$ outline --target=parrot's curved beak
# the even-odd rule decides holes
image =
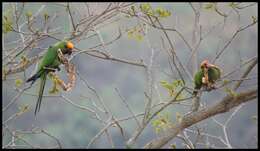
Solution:
[[[74,52],[78,52],[78,50],[77,49],[73,49],[70,51]]]
[[[204,60],[201,64],[200,67],[203,68],[207,68],[211,65],[209,65],[209,61],[208,60]]]
[[[209,68],[209,64],[207,62],[205,65],[205,68]]]
[[[68,55],[71,55],[73,51],[74,45],[72,42],[68,41],[66,45]]]
[[[219,68],[219,67],[213,64],[208,64],[208,67],[212,67]]]

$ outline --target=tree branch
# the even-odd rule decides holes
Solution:
[[[179,133],[186,128],[187,128],[201,121],[209,118],[214,116],[218,114],[227,112],[231,109],[241,104],[257,98],[257,88],[250,90],[243,92],[242,92],[235,97],[233,96],[227,96],[223,98],[220,102],[208,108],[202,109],[201,111],[191,114],[189,114],[184,117],[183,118],[181,122],[174,127],[168,130],[170,131],[166,134],[166,135],[159,138],[151,141],[144,146],[144,148],[160,148],[164,146],[166,144],[172,139],[177,136],[178,132]]]

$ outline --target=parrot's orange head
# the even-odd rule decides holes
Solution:
[[[202,68],[208,68],[209,66],[209,61],[208,60],[204,60],[204,62],[203,60],[200,66]]]
[[[74,47],[73,43],[69,41],[66,43],[66,48],[68,52],[68,53],[70,56]]]

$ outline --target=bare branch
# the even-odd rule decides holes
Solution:
[[[214,63],[218,58],[219,60],[219,58],[221,55],[231,43],[239,33],[256,24],[258,21],[254,21],[256,22],[252,22],[251,24],[244,26],[246,27],[241,27],[235,32],[231,38],[224,46],[217,54],[215,58],[214,58],[212,62]]]
[[[145,145],[144,148],[160,148],[176,136],[180,132],[186,128],[192,125],[210,117],[212,117],[218,114],[227,112],[228,111],[236,106],[249,101],[254,100],[257,96],[257,89],[253,89],[251,90],[245,91],[238,94],[237,97],[229,96],[227,96],[220,101],[220,102],[210,107],[203,109],[202,110],[190,115],[187,115],[183,118],[181,123],[176,125],[173,129],[169,129],[169,133],[166,134],[166,135],[154,140],[153,140]]]

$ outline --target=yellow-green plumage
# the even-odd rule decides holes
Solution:
[[[200,89],[201,88],[203,83],[202,84],[202,79],[204,75],[204,73],[202,69],[201,69],[195,74],[194,79],[195,89]]]
[[[219,79],[220,79],[221,75],[221,72],[219,68],[217,67],[210,67],[209,69],[208,67],[208,72],[209,82],[214,83]]]
[[[208,68],[208,78],[209,82],[213,84],[219,79],[220,79],[221,75],[221,72],[219,68],[215,66],[211,66],[209,67]],[[195,74],[194,79],[194,86],[195,84],[193,94],[195,94],[196,95],[198,90],[202,88],[201,87],[205,84],[203,84],[202,79],[204,76],[204,69],[201,69]]]
[[[50,46],[48,50],[41,61],[41,62],[38,68],[38,72],[39,70],[43,70],[44,67],[51,67],[49,68],[53,67],[54,68],[60,65],[61,64],[57,62],[58,60],[58,51],[56,50],[61,49],[63,53],[66,51],[66,41],[60,41],[62,42],[58,42],[52,46]]]
[[[40,107],[45,85],[48,72],[52,71],[51,70],[45,68],[58,69],[59,71],[59,66],[61,63],[58,58],[58,49],[60,49],[64,55],[68,53],[68,54],[72,53],[66,48],[67,41],[62,41],[58,42],[52,46],[50,46],[45,54],[41,60],[36,73],[30,78],[25,82],[29,82],[32,81],[32,85],[39,77],[40,79],[40,85],[39,94],[35,110],[35,116],[38,110],[39,113]]]

